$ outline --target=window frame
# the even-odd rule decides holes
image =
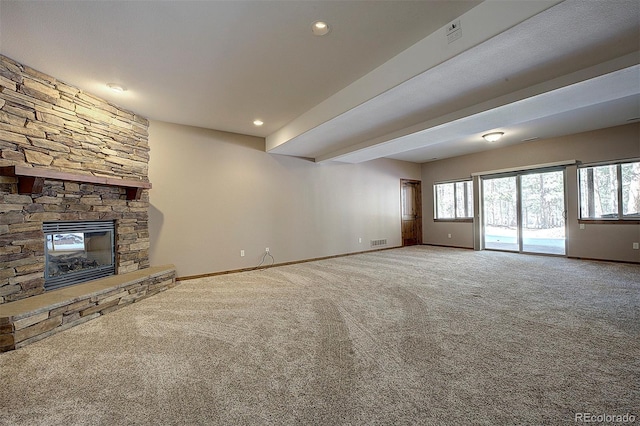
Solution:
[[[640,163],[640,158],[631,158],[627,159],[602,162],[581,164],[577,168],[577,172],[576,176],[577,180],[578,200],[578,223],[605,224],[616,223],[635,224],[640,224],[640,216],[625,216],[624,211],[623,183],[622,180],[622,164]],[[616,184],[617,208],[616,217],[582,217],[582,206],[583,196],[581,184],[581,170],[607,166],[615,166],[616,170]],[[590,197],[593,199],[593,195]]]
[[[464,178],[460,179],[434,182],[433,186],[434,208],[433,212],[434,222],[473,222],[474,216],[474,206],[473,199],[474,195],[473,182],[473,178]],[[450,218],[438,218],[438,192],[437,187],[440,185],[446,185],[449,184],[453,184],[453,211],[454,217]],[[458,209],[457,202],[457,183],[463,183],[470,186],[465,186],[463,199],[466,201],[467,208],[466,209],[469,215],[464,217],[458,217],[457,214]],[[468,193],[470,187],[471,199],[469,201]]]

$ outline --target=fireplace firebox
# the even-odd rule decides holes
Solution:
[[[45,242],[45,290],[51,290],[109,276],[115,274],[115,256],[114,243],[115,223],[111,221],[75,221],[71,222],[44,222],[43,227]]]

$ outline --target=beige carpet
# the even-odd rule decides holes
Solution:
[[[303,425],[448,424],[574,424],[575,413],[640,415],[640,265],[580,261],[561,258],[418,246],[184,282],[174,289],[16,351],[0,354],[0,425],[86,425],[181,424],[238,425],[299,424]]]

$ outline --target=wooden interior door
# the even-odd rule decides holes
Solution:
[[[421,181],[401,179],[401,191],[402,245],[406,246],[422,244],[422,229],[421,198]]]

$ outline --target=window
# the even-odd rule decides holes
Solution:
[[[609,220],[640,219],[640,161],[629,161],[602,165],[581,167],[579,171],[580,213],[580,219],[602,219]]]
[[[435,207],[435,219],[442,220],[471,219],[473,216],[473,187],[471,179],[463,181],[446,183],[439,183],[434,185]]]
[[[640,162],[629,163],[621,164],[622,197],[623,217],[627,217],[640,218]]]

